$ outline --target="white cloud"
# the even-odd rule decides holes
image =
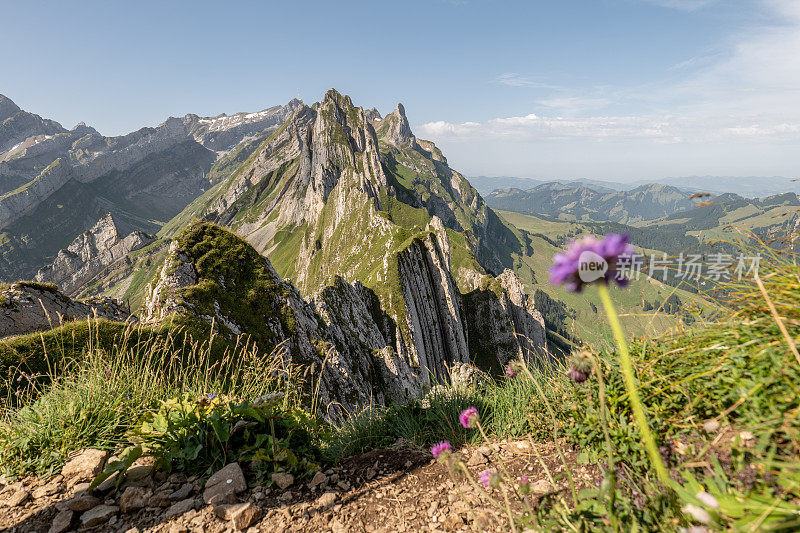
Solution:
[[[711,145],[743,146],[794,143],[800,142],[800,28],[800,0],[763,0],[766,21],[734,36],[717,51],[691,58],[665,72],[667,82],[653,82],[643,87],[601,88],[592,87],[582,92],[556,87],[549,95],[539,99],[533,113],[497,118],[481,122],[450,123],[439,121],[418,126],[419,133],[439,141],[466,142],[483,139],[548,142],[578,140],[594,143],[639,142],[654,144],[691,144],[698,148]],[[524,87],[546,87],[547,83],[508,72],[496,78],[502,84]],[[659,4],[678,9],[698,8],[710,2],[683,0],[659,0]]]

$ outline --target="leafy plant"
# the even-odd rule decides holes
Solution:
[[[159,409],[145,414],[127,436],[134,448],[140,448],[147,454],[153,455],[166,471],[179,470],[202,474],[208,474],[230,462],[250,462],[259,473],[284,471],[303,476],[320,468],[316,463],[320,454],[314,440],[316,425],[313,417],[299,408],[286,409],[281,406],[283,398],[280,393],[263,396],[252,401],[240,401],[228,396],[209,394],[199,397],[188,394],[163,401]]]

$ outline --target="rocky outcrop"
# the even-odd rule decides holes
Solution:
[[[525,292],[522,282],[511,270],[505,270],[499,277],[477,276],[471,278],[475,288],[463,296],[464,308],[469,335],[470,349],[474,361],[478,366],[500,372],[504,366],[513,360],[522,358],[531,363],[548,355],[544,319],[535,307],[533,298]]]
[[[405,114],[405,109],[402,103],[398,103],[394,111],[381,120],[382,126],[386,128],[383,138],[385,141],[399,147],[416,147],[416,139],[411,129],[407,118]]]
[[[15,335],[19,335],[52,328],[69,321],[90,318],[103,318],[111,320],[124,321],[130,317],[130,313],[123,301],[102,297],[78,301],[71,299],[53,287],[48,285],[28,282],[17,282],[0,291],[0,338]]]
[[[455,370],[472,364],[475,344],[468,337],[473,327],[478,345],[487,347],[480,364],[494,370],[528,350],[522,338],[531,337],[531,353],[544,354],[544,339],[534,330],[542,316],[527,317],[526,312],[535,311],[520,282],[509,270],[500,281],[485,275],[500,293],[491,301],[478,303],[468,298],[469,312],[477,308],[477,316],[469,317],[442,250],[447,246],[446,235],[427,230],[396,256],[401,306],[391,311],[375,292],[358,281],[350,283],[338,276],[308,302],[294,285],[280,278],[269,261],[242,241],[217,225],[195,224],[175,239],[157,279],[151,284],[141,315],[146,322],[159,322],[174,316],[199,320],[232,339],[247,334],[267,352],[279,346],[304,373],[310,373],[320,405],[334,407],[322,413],[332,418],[367,406],[416,399],[438,383],[448,383]],[[239,266],[224,266],[238,260]],[[203,243],[215,243],[214,249]]]
[[[403,251],[398,254],[398,269],[401,288],[405,303],[410,356],[411,362],[435,376],[448,376],[448,368],[454,363],[469,363],[469,356],[465,324],[462,314],[459,292],[434,234],[428,233],[424,239],[417,239]]]
[[[65,293],[71,294],[110,265],[126,257],[131,252],[153,241],[153,237],[142,232],[133,232],[122,239],[110,212],[101,219],[91,228],[77,237],[67,248],[60,250],[52,264],[40,269],[35,278],[38,282],[54,283]]]
[[[46,198],[62,187],[71,178],[71,169],[59,158],[46,168],[32,181],[17,189],[0,196],[0,228],[5,227],[15,220],[31,212],[42,199]]]

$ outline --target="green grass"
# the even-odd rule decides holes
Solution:
[[[7,375],[6,390],[16,390],[0,408],[0,469],[12,476],[31,474],[47,475],[57,471],[71,452],[87,447],[113,449],[126,441],[126,435],[143,415],[158,407],[165,400],[187,394],[195,396],[210,393],[244,399],[252,399],[279,390],[290,392],[284,373],[276,371],[283,363],[273,355],[262,355],[248,342],[220,358],[213,356],[213,341],[197,342],[181,339],[186,353],[176,358],[174,338],[169,335],[159,336],[144,333],[135,326],[114,326],[114,332],[107,329],[111,324],[98,322],[91,325],[86,338],[75,337],[73,351],[82,353],[80,358],[51,361],[45,372],[50,380],[15,372]]]

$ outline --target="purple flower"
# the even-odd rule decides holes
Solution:
[[[566,290],[580,292],[584,285],[599,281],[607,284],[612,280],[621,286],[627,285],[628,281],[619,271],[620,261],[621,256],[633,256],[634,248],[629,242],[629,234],[609,234],[601,240],[591,235],[571,243],[565,252],[555,255],[550,270],[550,281],[555,285],[565,284]]]
[[[217,398],[217,394],[213,393],[209,393],[207,394],[206,395],[206,399],[211,400]]]
[[[479,420],[478,410],[473,406],[471,406],[461,412],[459,419],[463,427],[469,429],[475,427]]]
[[[529,479],[525,476],[521,476],[519,479],[519,490],[521,495],[526,496],[531,493]]]
[[[570,378],[577,383],[581,384],[587,380],[589,375],[588,373],[584,372],[573,367],[571,367],[567,373]]]
[[[431,448],[431,452],[436,460],[441,456],[444,458],[451,452],[452,448],[448,441],[441,441],[435,445]]]
[[[484,487],[488,488],[489,486],[496,487],[499,485],[500,477],[494,470],[488,469],[481,473],[479,477],[479,481]]]
[[[508,364],[505,368],[505,373],[506,377],[511,378],[515,377],[516,373],[516,371],[513,365],[512,364]]]

